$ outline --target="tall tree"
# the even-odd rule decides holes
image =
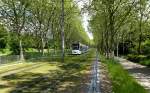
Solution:
[[[97,30],[93,33],[95,33],[95,35],[98,35],[98,33],[100,34],[102,38],[98,38],[98,36],[95,36],[98,40],[95,42],[103,42],[98,44],[102,44],[101,50],[105,51],[106,56],[109,58],[114,56],[115,46],[116,48],[116,43],[117,38],[114,38],[118,36],[119,35],[117,35],[121,28],[126,23],[128,18],[131,14],[132,8],[136,5],[136,1],[135,0],[129,1],[131,0],[106,0],[93,0],[91,7],[94,12],[94,13],[93,17],[91,21],[91,25],[93,29],[94,30]],[[94,29],[98,26],[99,29]],[[97,25],[94,22],[96,21]],[[97,45],[99,46],[101,45]],[[97,21],[98,20],[100,21]]]
[[[20,51],[20,59],[23,60],[24,60],[23,50],[22,39],[22,35],[25,30],[24,30],[26,22],[26,19],[28,15],[27,10],[28,12],[27,8],[29,5],[29,0],[24,0],[26,1],[22,0],[1,0],[1,4],[0,8],[1,16],[2,20],[1,21],[6,24],[8,29],[11,31],[15,32],[17,34],[17,38],[19,42],[18,45],[19,43]]]

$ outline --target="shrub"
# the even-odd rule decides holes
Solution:
[[[148,66],[150,66],[150,60],[143,60],[145,61],[141,61],[140,64]]]
[[[138,62],[142,61],[146,59],[146,56],[144,55],[140,55],[128,54],[127,57],[127,59],[134,62]]]
[[[134,48],[130,48],[129,51],[129,53],[136,54],[138,54],[137,50]]]
[[[148,39],[147,42],[146,40],[142,46],[142,50],[143,54],[147,54],[145,55],[150,54],[150,41]]]

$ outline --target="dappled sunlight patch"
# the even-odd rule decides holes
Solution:
[[[0,70],[0,74],[8,72],[14,70],[19,70],[17,69],[28,67],[34,65],[34,63],[30,63],[22,62],[24,63],[20,63],[13,65],[9,65],[8,67],[6,66],[1,68]]]
[[[14,80],[21,79],[21,76],[18,74],[19,75],[15,74],[10,74],[12,75],[7,75],[2,77],[2,80],[8,80],[6,81]]]
[[[10,92],[14,87],[15,89],[15,84],[14,83],[12,84],[11,82],[5,81],[0,79],[0,93],[10,93]]]
[[[70,87],[75,87],[76,86],[74,82],[64,82],[59,86],[58,91],[63,91],[69,88]]]
[[[3,93],[23,93],[26,91],[28,93],[33,90],[38,92],[39,91],[41,90],[38,88],[43,88],[47,86],[48,87],[52,84],[51,81],[51,79],[49,78],[53,78],[53,74],[51,74],[49,73],[52,72],[59,69],[57,65],[53,64],[52,65],[48,63],[48,64],[43,65],[39,67],[35,68],[31,70],[26,71],[22,73],[12,74],[5,76],[4,75],[1,79],[3,83],[2,85],[7,87],[4,87],[0,90],[0,93],[2,93],[1,91],[8,91]],[[49,77],[44,77],[46,76],[47,76],[47,74]],[[31,89],[27,89],[31,87],[32,87]],[[41,81],[41,84],[42,85],[39,85],[40,83]],[[46,83],[44,84],[42,84],[42,83]],[[49,76],[48,73],[49,74],[50,74]],[[8,92],[9,91],[11,92]]]
[[[8,85],[7,88],[4,88],[3,86],[3,90],[9,90],[9,92],[3,92],[6,93],[41,93],[39,92],[44,93],[42,92],[49,93],[79,93],[79,91],[81,91],[82,86],[87,86],[87,81],[86,74],[88,74],[90,69],[89,70],[91,62],[86,58],[86,61],[83,60],[79,60],[77,59],[82,59],[82,55],[80,56],[76,56],[72,58],[74,59],[73,61],[71,56],[71,60],[63,63],[59,62],[56,63],[44,62],[44,64],[32,69],[18,73],[5,76],[0,79],[4,82],[2,85]],[[2,93],[2,90],[0,90],[0,93]],[[77,63],[76,60],[77,60],[79,61]],[[40,62],[36,63],[37,64]],[[90,56],[92,56],[91,54]],[[41,61],[40,63],[42,63]]]
[[[89,74],[90,72],[90,70],[83,70],[79,72],[82,74]]]
[[[47,73],[52,70],[56,70],[60,68],[57,67],[59,66],[48,64],[45,65],[38,68],[36,68],[32,70],[28,71],[30,72],[35,73]]]
[[[0,89],[6,88],[10,87],[10,85],[4,84],[0,84]]]

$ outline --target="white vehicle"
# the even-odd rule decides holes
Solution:
[[[84,45],[80,43],[73,43],[72,46],[72,54],[79,55],[83,53],[87,52],[88,46]]]

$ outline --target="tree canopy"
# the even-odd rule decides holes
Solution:
[[[46,48],[61,49],[61,11],[62,8],[61,5],[62,2],[59,0],[0,0],[1,4],[0,5],[0,21],[7,30],[5,32],[6,34],[10,34],[8,38],[11,38],[11,42],[17,46],[14,48],[18,48],[16,54],[21,53],[19,54],[23,56],[23,51],[28,48],[35,48],[44,53],[44,49]],[[73,0],[65,0],[64,3],[64,23],[65,43],[65,48],[70,48],[70,44],[75,41],[79,41],[86,44],[90,41],[89,40],[88,36],[84,30],[81,20],[81,15],[80,11],[77,6]],[[10,47],[14,47],[14,45],[10,44]]]

